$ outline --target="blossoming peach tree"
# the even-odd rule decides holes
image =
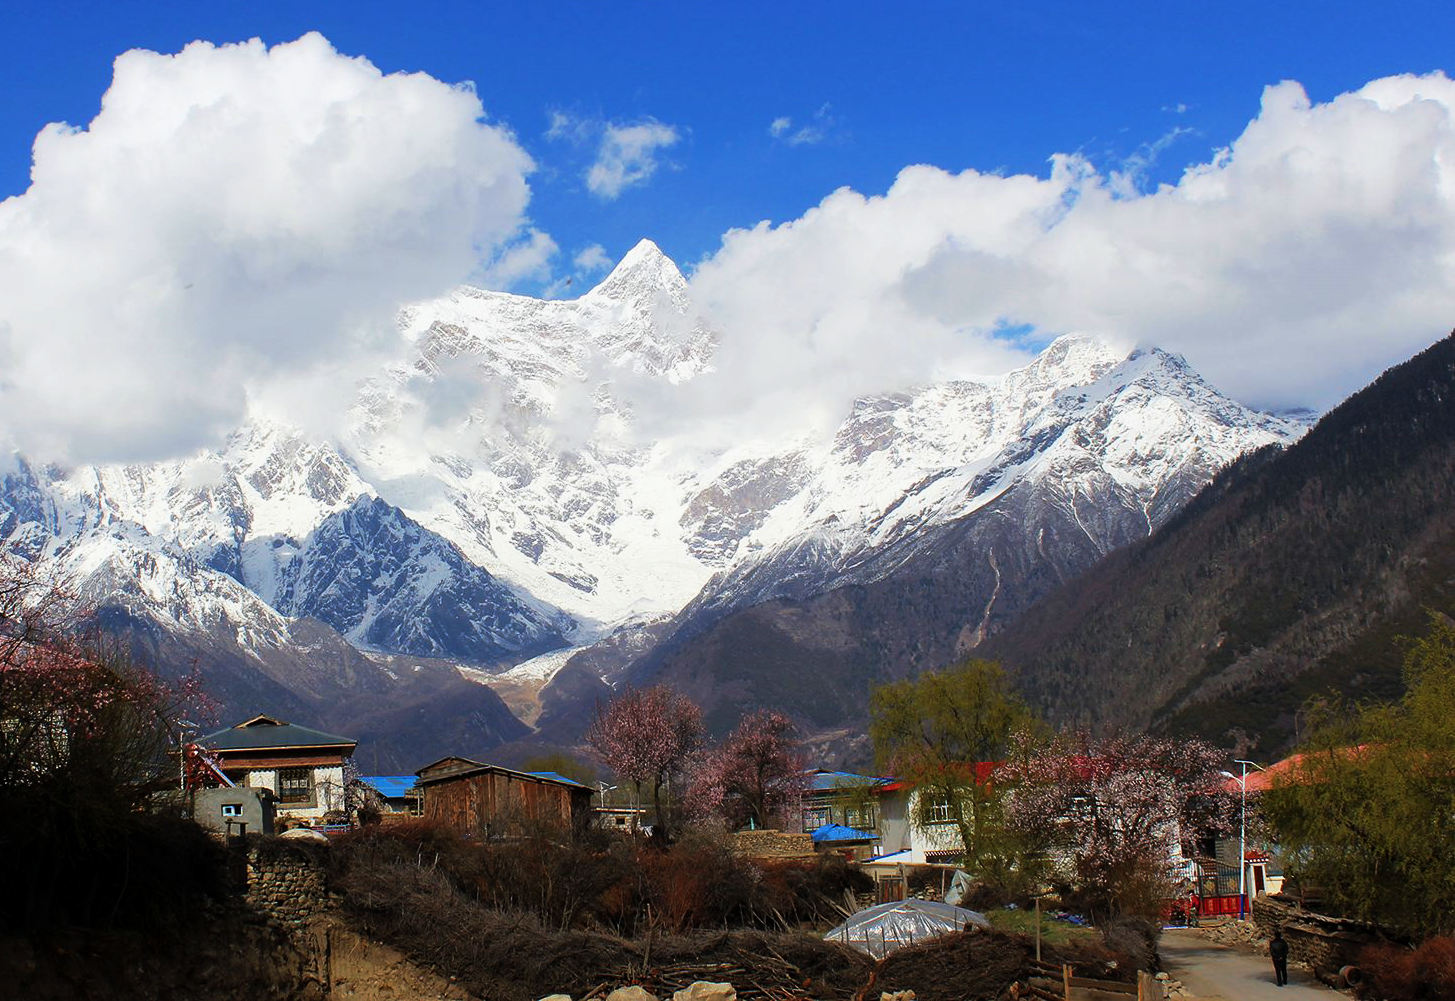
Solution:
[[[664,684],[642,689],[629,689],[598,709],[586,736],[587,742],[618,777],[633,784],[639,803],[644,786],[650,786],[654,810],[654,834],[665,840],[670,836],[670,822],[663,796],[675,781],[679,784],[689,758],[702,742],[703,733],[701,709],[689,699]]]
[[[1179,892],[1185,859],[1193,856],[1201,839],[1226,833],[1236,822],[1237,801],[1226,791],[1221,771],[1226,754],[1201,740],[1137,734],[1095,738],[1081,732],[1070,732],[1013,753],[998,773],[1007,790],[1006,821],[1027,844],[1035,844],[1055,862],[1068,889],[1095,917],[1134,913],[1152,915]]]
[[[65,587],[47,575],[46,566],[0,551],[0,791],[48,790],[52,798],[60,789],[81,790],[91,800],[129,807],[141,806],[152,794],[171,784],[166,749],[179,738],[181,719],[206,715],[211,708],[196,672],[170,682],[132,663],[114,642],[78,631],[88,616]]]
[[[792,720],[777,711],[764,709],[745,715],[721,745],[700,755],[694,765],[688,799],[689,812],[697,817],[721,816],[731,828],[768,826],[773,819],[789,824],[796,819],[806,786],[805,763]]]

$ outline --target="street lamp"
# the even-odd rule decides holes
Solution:
[[[1245,920],[1246,904],[1246,874],[1247,870],[1246,853],[1246,778],[1250,766],[1261,771],[1266,770],[1254,762],[1236,758],[1235,763],[1242,766],[1241,775],[1236,776],[1226,771],[1220,773],[1230,779],[1237,779],[1240,784],[1240,830],[1239,853],[1239,920]]]

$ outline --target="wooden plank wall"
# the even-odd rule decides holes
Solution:
[[[510,774],[490,770],[430,783],[425,787],[424,817],[447,826],[464,835],[509,833],[526,824],[544,822],[569,826],[574,821],[570,789],[559,784],[524,780]]]

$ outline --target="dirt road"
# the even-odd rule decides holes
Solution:
[[[1158,947],[1165,968],[1199,998],[1220,998],[1226,1001],[1327,1001],[1346,996],[1321,984],[1307,971],[1290,964],[1288,986],[1280,988],[1274,984],[1272,962],[1266,958],[1212,943],[1191,930],[1174,929],[1164,932]]]

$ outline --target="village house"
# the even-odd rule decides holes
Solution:
[[[880,807],[884,833],[881,843],[881,851],[874,861],[911,865],[941,865],[956,862],[965,850],[949,802],[929,804],[924,823],[915,823],[914,818],[922,813],[921,802],[925,793],[905,782],[896,780],[886,784],[881,793]]]
[[[875,831],[879,825],[878,800],[881,788],[893,780],[880,777],[822,769],[807,771],[802,811],[804,832],[810,832],[822,826],[837,824],[865,831]]]
[[[964,846],[950,801],[924,802],[927,792],[899,779],[884,779],[875,788],[879,826],[879,851],[863,861],[864,870],[881,883],[881,899],[885,898],[885,884],[902,883],[908,870],[941,870],[942,888],[948,885],[949,876],[962,865]],[[1183,856],[1178,823],[1174,820],[1162,825],[1157,835],[1165,842],[1169,868],[1185,874],[1190,887],[1198,870],[1193,861]],[[1092,796],[1078,797],[1076,809],[1057,820],[1069,832],[1107,806]],[[966,778],[989,791],[998,764],[992,761],[964,765]],[[1068,870],[1072,861],[1068,849],[1053,850],[1053,860]]]
[[[818,849],[838,851],[871,865],[887,861],[892,867],[947,864],[957,859],[964,850],[948,803],[930,805],[928,823],[916,824],[911,821],[919,807],[921,792],[906,782],[893,778],[819,769],[808,772],[803,805],[803,831],[813,834]],[[994,766],[976,766],[978,773]]]
[[[593,810],[592,823],[596,828],[621,832],[631,832],[644,833],[647,828],[647,809],[640,806],[599,805]]]
[[[877,854],[880,839],[880,792],[891,779],[823,769],[807,771],[802,810],[802,831],[811,834],[816,850],[835,852],[860,861]]]
[[[464,836],[487,838],[518,834],[536,824],[576,827],[586,826],[591,817],[593,788],[554,773],[528,773],[454,756],[437,761],[416,772],[424,819],[449,827]]]
[[[895,865],[947,865],[957,861],[965,849],[949,801],[921,805],[925,793],[910,783],[897,779],[884,779],[877,790],[880,838],[879,853],[870,861]],[[973,769],[975,782],[982,785],[989,782],[996,763],[982,762],[965,766],[968,772]],[[923,818],[921,824],[914,821],[916,816]]]
[[[422,800],[416,785],[416,775],[396,776],[361,776],[355,780],[356,799],[359,803],[372,809],[384,816],[395,818],[417,817],[422,815]]]
[[[217,771],[236,786],[267,790],[272,794],[279,819],[319,821],[331,814],[341,815],[346,808],[344,764],[357,747],[357,741],[262,715],[200,738],[197,743]]]
[[[1228,836],[1207,840],[1195,861],[1194,902],[1200,916],[1244,913],[1252,899],[1262,895],[1282,892],[1284,883],[1282,865],[1273,845],[1266,843],[1255,833],[1251,840],[1240,839],[1236,832]],[[1258,768],[1243,775],[1225,774],[1224,790],[1231,795],[1245,799],[1244,807],[1250,816],[1256,813],[1260,796],[1279,782],[1299,782],[1304,760],[1304,754],[1295,754],[1264,768]],[[1239,897],[1240,886],[1247,899]]]

